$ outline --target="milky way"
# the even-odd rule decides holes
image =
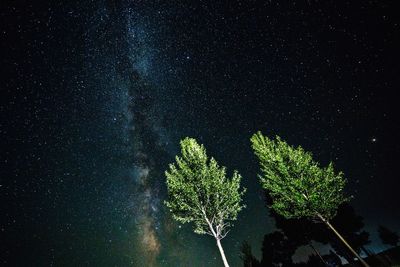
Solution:
[[[115,256],[123,254],[122,258],[134,266],[176,266],[177,262],[187,264],[190,260],[189,251],[199,249],[205,245],[194,246],[189,250],[171,249],[171,245],[178,248],[191,241],[190,230],[182,232],[165,211],[162,201],[165,197],[164,170],[176,152],[177,139],[171,142],[172,129],[167,129],[168,123],[168,101],[174,94],[174,87],[165,82],[166,76],[160,76],[160,72],[169,71],[175,66],[166,60],[166,55],[161,52],[160,38],[164,36],[159,26],[161,21],[154,22],[154,10],[146,6],[140,7],[128,1],[100,3],[90,10],[83,35],[85,42],[85,64],[87,75],[86,81],[94,91],[93,96],[99,109],[97,123],[103,124],[104,133],[108,133],[110,139],[107,145],[115,164],[107,170],[107,178],[110,185],[105,191],[107,203],[103,209],[105,213],[116,214],[114,218],[107,217],[107,227],[100,231],[112,232],[123,237],[118,240],[119,246],[114,248]]]
[[[129,157],[128,162],[127,183],[130,190],[126,205],[127,211],[132,213],[132,217],[136,226],[135,233],[130,233],[136,236],[134,252],[141,257],[132,257],[135,265],[141,265],[154,266],[161,249],[159,238],[160,222],[160,187],[162,172],[158,171],[163,168],[164,159],[166,152],[160,140],[157,126],[161,121],[159,117],[160,112],[156,107],[155,92],[157,85],[152,82],[149,69],[152,63],[152,45],[151,40],[143,21],[139,14],[127,4],[118,6],[113,4],[107,10],[110,17],[111,29],[109,43],[115,46],[113,66],[115,70],[115,77],[111,77],[118,83],[115,90],[122,90],[120,98],[123,114],[123,125],[127,130],[120,133],[126,134],[127,150]]]
[[[2,52],[1,84],[2,100],[0,107],[1,174],[0,194],[4,196],[1,227],[3,250],[0,259],[2,265],[22,266],[222,266],[214,240],[193,233],[191,227],[174,222],[163,204],[166,194],[164,171],[179,151],[179,140],[187,136],[196,138],[218,162],[229,170],[237,169],[243,175],[243,184],[248,190],[244,200],[247,208],[243,210],[229,235],[223,240],[226,256],[234,267],[242,264],[239,254],[242,241],[249,241],[256,257],[260,258],[264,234],[274,231],[274,220],[268,216],[263,193],[257,179],[258,166],[249,144],[250,135],[259,130],[268,135],[279,135],[293,145],[299,145],[312,152],[322,164],[332,160],[349,180],[347,192],[355,196],[351,203],[357,212],[365,218],[365,229],[371,233],[369,249],[380,251],[385,247],[377,241],[376,225],[382,224],[394,230],[399,229],[396,168],[398,164],[398,112],[399,64],[398,55],[400,23],[394,5],[375,1],[164,1],[101,0],[97,1],[33,1],[23,6],[16,1],[2,6],[0,14],[2,29],[0,33]]]

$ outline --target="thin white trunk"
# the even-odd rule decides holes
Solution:
[[[370,267],[361,257],[347,242],[337,231],[330,223],[329,221],[324,218],[324,217],[319,214],[316,215],[333,231],[336,235],[345,245],[353,254],[355,256],[356,256],[365,267]]]
[[[216,230],[214,230],[212,223],[208,218],[204,209],[202,209],[203,215],[204,213],[204,218],[206,221],[212,234],[215,238],[217,242],[217,245],[219,249],[223,262],[225,267],[229,267],[229,265],[225,256],[225,254],[220,241],[220,229],[218,226]]]
[[[229,265],[225,256],[225,254],[220,241],[219,239],[215,239],[217,240],[217,245],[219,249],[223,262],[225,267],[229,267]]]

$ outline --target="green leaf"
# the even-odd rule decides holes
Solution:
[[[307,152],[300,146],[296,148],[289,145],[278,136],[273,140],[264,135],[259,131],[251,137],[251,142],[253,150],[259,161],[261,170],[260,181],[261,185],[269,194],[272,198],[273,203],[271,207],[278,213],[288,218],[315,217],[319,214],[328,219],[334,216],[339,205],[350,199],[344,195],[343,190],[347,182],[342,172],[334,172],[333,162],[324,168],[319,166],[318,162],[314,161],[310,152]]]
[[[175,220],[182,223],[188,223],[192,222],[194,226],[194,232],[200,234],[210,233],[211,229],[207,221],[211,222],[211,227],[223,226],[224,230],[233,225],[232,221],[236,220],[238,214],[244,207],[241,201],[246,190],[240,187],[241,175],[235,170],[231,179],[226,178],[226,168],[218,165],[217,161],[213,158],[208,158],[206,151],[203,145],[199,145],[195,139],[191,138],[185,138],[180,142],[181,148],[181,155],[175,157],[175,163],[169,164],[169,169],[165,172],[168,194],[168,198],[165,202]]]

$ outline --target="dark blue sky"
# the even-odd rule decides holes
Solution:
[[[250,149],[249,138],[258,129],[269,135],[279,135],[293,145],[300,145],[311,151],[323,165],[332,159],[349,180],[348,193],[355,196],[351,203],[364,219],[372,240],[370,248],[377,251],[385,248],[376,240],[376,226],[382,224],[399,231],[400,212],[397,207],[398,175],[395,170],[398,159],[399,145],[396,141],[399,129],[396,92],[399,87],[399,18],[393,5],[380,1],[299,1],[295,3],[272,1],[206,1],[187,3],[164,1],[83,1],[66,4],[1,4],[2,98],[0,109],[2,218],[1,229],[4,238],[1,261],[6,264],[56,265],[121,266],[188,266],[219,266],[220,259],[212,239],[192,233],[190,226],[180,226],[171,219],[161,203],[166,196],[163,172],[179,150],[178,141],[187,135],[198,139],[221,164],[239,171],[248,190],[245,200],[247,207],[241,214],[233,230],[223,242],[228,257],[234,266],[240,266],[239,249],[241,241],[248,240],[258,257],[263,235],[274,230],[274,223],[268,214],[257,178],[257,162]]]

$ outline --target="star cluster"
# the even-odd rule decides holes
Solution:
[[[114,266],[219,266],[219,255],[212,240],[194,235],[189,227],[175,224],[161,202],[165,197],[164,170],[178,152],[179,140],[187,135],[196,138],[229,170],[238,169],[248,190],[245,209],[224,244],[232,264],[241,265],[238,255],[241,242],[248,239],[257,255],[264,234],[274,229],[274,222],[269,217],[257,179],[257,165],[249,147],[249,137],[258,129],[269,135],[278,134],[292,144],[301,145],[312,152],[323,165],[332,159],[349,179],[348,193],[355,196],[352,203],[365,219],[369,230],[382,223],[398,229],[399,215],[395,201],[398,185],[395,173],[399,148],[396,138],[399,129],[396,90],[399,86],[399,20],[392,5],[376,1],[239,1],[88,1],[50,4],[6,5],[0,12],[1,24],[5,26],[1,31],[2,101],[0,107],[1,163],[1,193],[4,197],[1,227],[5,242],[1,260],[3,264]],[[375,242],[374,233],[372,249],[382,249]]]

